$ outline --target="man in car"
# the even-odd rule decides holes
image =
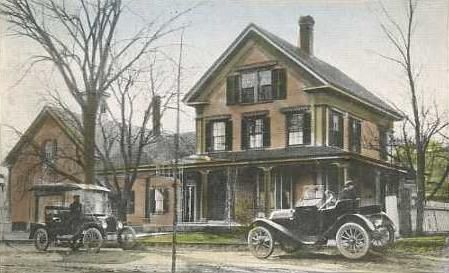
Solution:
[[[80,202],[80,196],[78,195],[74,195],[73,197],[73,201],[70,205],[70,225],[72,232],[75,231],[76,221],[77,223],[80,219],[81,218],[82,206]]]
[[[356,191],[354,187],[354,184],[352,180],[347,180],[345,183],[343,190],[339,193],[339,200],[355,200],[357,199],[357,195]]]

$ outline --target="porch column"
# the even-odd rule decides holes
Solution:
[[[208,203],[207,205],[208,195],[208,175],[210,171],[211,170],[200,170],[201,182],[201,219],[205,221],[207,218],[207,212]]]
[[[270,212],[271,206],[270,194],[271,188],[271,173],[272,167],[262,167],[262,169],[264,173],[264,181],[265,209],[265,217],[268,217]]]
[[[381,171],[376,169],[374,172],[375,178],[375,203],[378,204],[383,204],[383,202],[381,194]]]

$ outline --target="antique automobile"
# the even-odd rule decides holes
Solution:
[[[70,246],[74,251],[84,246],[88,252],[95,253],[99,251],[105,241],[117,241],[120,247],[124,249],[130,249],[134,247],[136,243],[136,233],[132,227],[123,225],[123,223],[107,212],[107,198],[109,190],[104,187],[93,185],[70,183],[57,183],[53,184],[45,184],[35,185],[30,189],[34,192],[39,204],[39,200],[43,201],[48,200],[43,203],[52,203],[42,207],[43,221],[31,224],[29,238],[34,240],[35,247],[40,251],[46,251],[51,242],[58,246]],[[75,194],[82,197],[81,201],[83,210],[79,219],[73,220],[69,206],[64,201]]]
[[[335,194],[329,191],[324,192],[322,186],[304,186],[304,198],[296,205],[295,209],[279,210],[272,212],[269,219],[263,218],[255,219],[248,234],[248,247],[256,258],[268,258],[272,253],[275,245],[279,244],[282,249],[287,252],[294,252],[302,246],[311,245],[327,245],[329,241],[334,240],[340,253],[345,257],[351,259],[358,259],[364,257],[370,249],[380,251],[389,246],[394,240],[395,227],[391,219],[382,211],[380,206],[375,205],[359,207],[360,200],[338,200]]]

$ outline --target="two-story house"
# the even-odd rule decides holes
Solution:
[[[186,104],[195,108],[196,114],[197,162],[185,165],[186,172],[185,187],[190,187],[189,196],[184,196],[184,213],[186,221],[209,220],[232,220],[243,222],[255,216],[265,215],[274,209],[292,208],[301,196],[305,185],[320,185],[337,193],[347,179],[354,179],[362,204],[381,204],[391,209],[396,204],[385,204],[386,196],[395,196],[404,173],[400,168],[389,163],[387,159],[387,139],[394,122],[401,119],[401,115],[386,103],[333,66],[317,58],[313,53],[313,35],[314,19],[310,16],[300,17],[298,45],[293,45],[254,24],[248,25],[199,80],[183,99]],[[387,198],[388,202],[395,199]]]

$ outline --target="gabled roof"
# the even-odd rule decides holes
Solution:
[[[72,141],[77,146],[82,149],[82,135],[80,132],[80,127],[78,123],[80,119],[80,115],[75,113],[70,114],[59,108],[46,106],[39,114],[6,157],[4,161],[7,164],[13,164],[19,155],[21,150],[34,136],[43,125],[47,117],[52,118],[62,130]],[[168,161],[174,159],[174,133],[164,132],[152,143],[144,148],[140,164],[145,165]],[[180,145],[179,156],[189,156],[195,152],[195,144],[196,140],[194,132],[186,132],[180,134]],[[111,151],[111,159],[114,165],[119,168],[123,165],[123,160],[121,156],[119,147],[116,144]],[[107,130],[117,130],[116,124],[110,122],[106,124]],[[101,148],[102,146],[99,142],[103,139],[99,136],[96,141]],[[137,150],[137,147],[132,148]]]
[[[214,73],[222,67],[229,57],[233,55],[244,43],[251,35],[255,35],[265,41],[310,74],[322,84],[322,85],[306,89],[311,90],[318,88],[328,88],[347,96],[348,96],[377,110],[390,115],[395,119],[401,119],[402,115],[378,97],[335,67],[323,61],[312,55],[307,54],[301,49],[295,46],[281,38],[252,23],[246,27],[225,51],[214,63],[186,95],[183,100],[186,104],[194,104],[199,94],[203,88],[213,77]]]

